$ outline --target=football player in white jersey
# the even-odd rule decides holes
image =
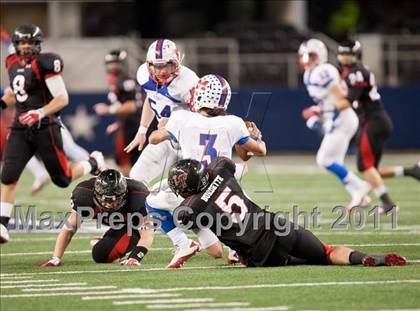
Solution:
[[[151,44],[147,52],[146,62],[139,67],[137,73],[137,80],[147,95],[144,103],[138,132],[132,142],[124,149],[127,153],[135,148],[142,149],[145,142],[147,129],[155,117],[161,127],[175,110],[189,109],[189,103],[192,89],[199,79],[193,71],[181,64],[182,57],[175,43],[167,39],[159,39]],[[150,182],[157,177],[162,175],[166,167],[168,168],[180,158],[179,148],[169,140],[159,145],[147,145],[130,171],[130,178],[140,181],[149,186]],[[180,256],[186,260],[199,251],[199,245],[188,238],[184,232],[175,226],[172,222],[164,220],[168,218],[167,211],[155,210],[148,205],[149,213],[160,214],[162,231],[170,237],[177,250],[175,260]]]
[[[301,44],[298,51],[299,57],[299,65],[305,70],[304,75],[304,83],[310,96],[316,104],[304,110],[303,115],[307,125],[310,129],[321,130],[324,136],[317,154],[316,160],[318,165],[326,169],[337,177],[351,196],[351,201],[347,208],[350,209],[356,206],[365,206],[370,203],[370,198],[366,195],[370,189],[369,185],[358,177],[344,165],[344,160],[350,141],[357,131],[358,125],[358,118],[345,96],[345,91],[340,84],[340,76],[338,70],[332,65],[327,63],[328,53],[327,49],[324,43],[317,39],[310,39]]]
[[[180,145],[183,158],[191,158],[200,161],[206,166],[220,156],[231,158],[234,145],[243,160],[249,160],[248,151],[257,156],[264,156],[267,148],[261,138],[261,134],[254,123],[246,125],[242,119],[233,115],[227,115],[226,111],[231,97],[231,90],[227,81],[222,77],[215,75],[206,75],[198,81],[192,96],[192,111],[177,111],[172,114],[165,126],[153,132],[149,138],[149,143],[156,144],[171,140]],[[184,199],[175,195],[170,189],[166,180],[156,185],[151,193],[147,199],[147,203],[156,209],[167,210],[167,216],[173,224],[172,212]],[[212,256],[217,257],[223,254],[222,246],[215,235],[208,230],[195,231],[202,247]],[[174,258],[167,267],[179,267],[182,263],[182,257]],[[237,164],[237,173],[235,177],[239,179],[243,171],[243,167]],[[232,263],[236,262],[233,251],[229,253],[228,262]]]

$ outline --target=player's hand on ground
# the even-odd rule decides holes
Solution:
[[[144,133],[140,133],[138,132],[135,137],[130,143],[130,144],[125,147],[124,150],[124,151],[128,153],[132,151],[136,147],[138,146],[138,150],[141,151],[146,141],[146,134]]]
[[[24,125],[27,125],[28,127],[32,127],[35,123],[40,122],[43,117],[45,117],[45,114],[42,109],[39,109],[35,110],[30,110],[26,112],[21,114],[19,117],[19,122]]]
[[[125,266],[140,266],[140,262],[137,259],[133,258],[127,258],[129,259],[122,260],[120,263],[120,265]]]
[[[61,261],[60,259],[56,257],[52,257],[50,260],[43,262],[37,264],[37,266],[42,267],[57,267],[61,265]]]
[[[315,105],[313,105],[309,107],[304,109],[302,112],[302,116],[304,120],[307,120],[313,116],[319,116],[320,114],[320,110],[319,106]]]
[[[108,105],[104,103],[98,103],[94,105],[93,108],[96,113],[96,114],[101,115],[99,116],[105,115],[109,113],[109,105]]]
[[[111,124],[107,126],[106,131],[107,134],[110,135],[117,131],[120,127],[120,123],[118,122],[115,122],[111,123]]]
[[[261,136],[261,132],[258,128],[255,123],[250,121],[246,121],[245,123],[250,133],[250,136],[256,138],[254,137],[259,137]]]

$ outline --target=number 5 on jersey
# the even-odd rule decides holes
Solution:
[[[215,204],[224,212],[236,216],[232,217],[232,222],[236,224],[241,222],[242,223],[248,211],[248,209],[243,199],[236,195],[232,195],[229,197],[232,191],[227,185],[215,200]],[[236,210],[234,210],[234,206],[236,206]]]

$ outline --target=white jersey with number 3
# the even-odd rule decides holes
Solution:
[[[138,68],[137,75],[137,80],[147,94],[150,106],[154,112],[157,119],[165,118],[169,118],[173,111],[181,109],[188,109],[191,94],[191,90],[197,83],[199,79],[195,72],[186,67],[181,65],[179,70],[179,74],[166,86],[158,87],[156,82],[151,78],[146,63],[144,63]]]
[[[183,159],[184,158],[189,158],[197,160],[207,165],[219,156],[232,158],[232,149],[235,144],[243,144],[247,142],[249,138],[249,132],[243,120],[236,116],[230,115],[211,117],[204,116],[200,114],[189,111],[176,111],[171,115],[165,128],[170,134],[172,139],[180,144]]]

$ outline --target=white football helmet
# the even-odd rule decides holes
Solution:
[[[170,40],[166,39],[160,39],[153,42],[148,48],[146,60],[148,67],[149,72],[152,78],[157,82],[162,85],[164,85],[168,83],[179,74],[179,70],[182,60],[179,50],[174,42]]]
[[[191,99],[191,107],[193,111],[197,111],[202,108],[208,108],[212,109],[219,108],[226,110],[230,101],[231,97],[231,90],[230,86],[226,80],[222,77],[217,75],[210,74],[205,76],[200,79],[195,87],[194,87]]]
[[[299,56],[299,60],[302,65],[306,65],[310,62],[311,54],[313,54],[317,55],[318,59],[318,64],[326,63],[328,60],[328,51],[324,43],[321,41],[317,39],[310,39],[308,40],[303,42],[300,46],[298,52]]]

